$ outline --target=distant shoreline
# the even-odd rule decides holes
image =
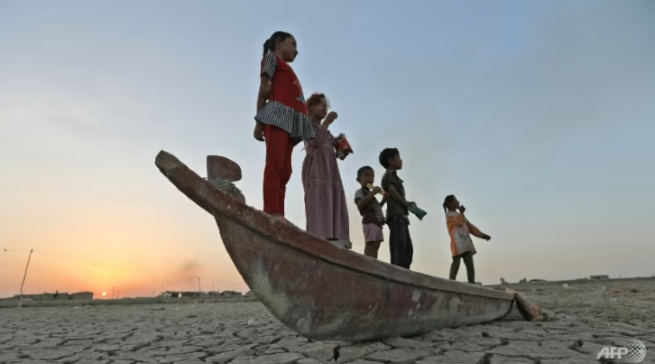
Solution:
[[[651,280],[655,280],[655,276],[651,276],[649,277],[635,277],[619,278],[597,279],[582,278],[569,280],[551,281],[542,280],[522,282],[509,282],[505,284],[495,284],[483,285],[486,287],[521,287],[539,285],[559,285],[566,284],[570,285],[589,284],[599,284],[603,282],[621,283],[638,282]]]
[[[180,298],[160,297],[150,297],[132,298],[110,299],[74,300],[23,300],[22,303],[23,308],[40,307],[74,307],[97,306],[126,305],[172,304],[196,303],[233,302],[258,302],[254,296],[228,296],[226,297],[184,297]],[[5,308],[17,308],[19,299],[5,299],[0,301],[0,309]]]
[[[130,305],[171,304],[183,304],[187,303],[192,304],[222,302],[257,302],[255,296],[211,296],[174,298],[170,297],[146,297],[134,298],[78,300],[23,300],[22,305],[25,308],[40,307],[74,307],[97,306]],[[518,289],[539,286],[556,286],[566,284],[571,286],[576,285],[599,284],[609,284],[639,282],[655,280],[655,277],[639,277],[596,279],[582,278],[578,279],[555,281],[538,281],[517,282],[502,284],[493,284],[483,285],[484,287],[493,288],[513,288]],[[0,299],[0,309],[5,308],[17,308],[19,299],[13,298]]]

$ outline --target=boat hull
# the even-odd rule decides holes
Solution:
[[[218,216],[217,222],[224,244],[237,269],[250,289],[272,314],[291,329],[308,338],[355,341],[424,334],[439,328],[449,328],[492,321],[506,315],[511,308],[513,298],[510,294],[504,299],[492,298],[409,285],[333,264],[318,257],[273,241],[264,236],[255,234],[245,227]]]
[[[158,167],[180,191],[214,216],[227,251],[240,274],[253,293],[277,319],[296,332],[311,339],[356,341],[418,335],[441,328],[449,328],[492,321],[506,315],[512,308],[515,295],[483,287],[425,275],[379,261],[337,246],[309,234],[289,224],[283,223],[228,196],[197,175],[173,156],[162,151],[155,160]]]

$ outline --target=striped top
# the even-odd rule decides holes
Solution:
[[[287,63],[280,59],[272,52],[268,52],[263,58],[261,64],[261,75],[266,75],[272,80],[272,91],[268,101],[255,117],[255,120],[262,123],[272,125],[282,129],[289,133],[295,145],[301,141],[315,138],[315,132],[310,119],[309,119],[302,88],[294,71]]]

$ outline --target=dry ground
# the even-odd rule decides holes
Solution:
[[[337,363],[366,364],[392,363],[397,364],[467,363],[472,364],[556,364],[597,363],[596,354],[605,345],[623,345],[633,339],[640,339],[650,350],[642,363],[655,364],[655,279],[570,283],[569,288],[560,283],[515,284],[513,288],[525,293],[529,299],[545,308],[555,318],[541,323],[531,323],[507,318],[490,324],[437,331],[419,338],[405,339],[400,338],[370,343],[312,342],[296,335],[270,316],[264,307],[256,302],[229,302],[186,304],[113,305],[80,307],[68,306],[14,309],[10,308],[0,310],[0,363],[66,363],[135,364],[139,363],[298,364]]]

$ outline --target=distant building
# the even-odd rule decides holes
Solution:
[[[57,292],[55,293],[29,294],[24,294],[22,297],[23,300],[43,301],[47,301],[58,300],[56,301],[65,300],[93,300],[93,292],[79,292],[70,294],[68,293],[63,293]],[[20,299],[20,295],[15,295],[10,299],[15,300]]]
[[[181,297],[181,296],[180,292],[172,291],[166,291],[160,295],[160,297],[171,298],[177,298]]]
[[[204,292],[200,292],[184,291],[180,292],[176,291],[166,291],[159,296],[162,297],[176,298],[187,297],[198,297],[203,296],[206,294]]]
[[[605,280],[609,279],[609,276],[607,275],[592,275],[588,278],[591,280]]]
[[[224,291],[220,294],[223,296],[241,296],[242,294],[241,292],[231,291]]]
[[[92,300],[93,298],[93,293],[91,292],[78,292],[70,295],[70,299],[73,300]]]
[[[44,293],[39,296],[42,296],[41,300],[68,300],[72,297],[69,293],[63,292],[65,293],[60,293],[57,291],[54,293]]]
[[[204,293],[202,292],[181,292],[181,297],[199,297],[204,295]]]

